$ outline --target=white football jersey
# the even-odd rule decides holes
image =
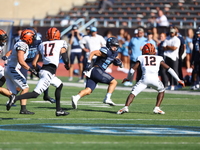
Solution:
[[[163,84],[158,77],[158,74],[160,66],[160,62],[163,61],[163,57],[154,55],[141,55],[140,57],[139,55],[137,62],[139,60],[142,71],[142,78],[133,86],[132,91],[131,93],[135,95],[136,96],[148,86],[148,85],[159,92],[163,92],[165,90]]]
[[[143,78],[147,78],[158,77],[158,74],[160,66],[160,62],[165,60],[163,60],[163,57],[155,55],[142,55],[138,57],[138,60],[140,63],[141,68],[142,72],[142,76]]]
[[[0,46],[0,56],[3,51],[4,47],[4,46]]]
[[[61,40],[54,40],[52,41],[48,41],[42,42],[39,46],[39,51],[42,56],[43,62],[43,64],[47,65],[48,64],[53,64],[57,66],[58,67],[59,62],[60,58],[60,54],[61,48],[66,48],[66,50],[68,46],[66,42],[67,41]]]
[[[24,42],[22,41],[20,41],[18,42],[14,45],[14,49],[13,49],[11,54],[8,58],[7,65],[10,66],[20,69],[21,67],[21,66],[18,62],[17,55],[17,51],[20,50],[24,51],[25,52],[24,55],[24,59],[25,61],[28,55],[29,49],[28,45]]]

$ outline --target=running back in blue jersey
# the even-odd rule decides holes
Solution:
[[[107,56],[103,57],[98,56],[94,64],[94,65],[98,65],[101,69],[106,70],[108,67],[118,55],[118,52],[117,51],[113,51],[109,49],[106,47],[101,47],[100,51],[106,55]]]
[[[26,62],[32,62],[36,55],[38,50],[38,45],[39,47],[40,43],[42,43],[41,37],[38,35],[37,34],[36,41],[35,39],[32,45],[29,45],[29,53],[27,57]]]

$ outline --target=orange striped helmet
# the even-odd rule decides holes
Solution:
[[[21,34],[20,39],[25,42],[29,45],[31,45],[36,38],[36,36],[35,32],[30,29],[24,29]]]
[[[46,34],[46,38],[51,41],[52,40],[60,40],[60,32],[57,28],[53,27],[51,28],[49,28]]]
[[[154,55],[156,54],[156,50],[153,44],[149,43],[148,43],[144,45],[142,49],[142,54],[145,55],[145,54]]]
[[[7,34],[4,30],[0,29],[0,46],[6,45],[5,44],[8,38]]]

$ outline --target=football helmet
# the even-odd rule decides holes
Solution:
[[[20,39],[25,42],[29,45],[31,45],[35,39],[36,37],[36,35],[34,31],[29,29],[24,29],[21,34]]]
[[[0,29],[0,46],[4,46],[5,45],[8,38],[7,34],[4,30]]]
[[[144,45],[142,49],[142,54],[144,55],[148,54],[151,55],[155,55],[156,54],[156,50],[153,44],[149,43],[148,43]]]
[[[116,46],[118,48],[119,47],[119,43],[118,39],[114,37],[111,37],[107,39],[106,43],[106,47],[110,49],[111,49],[111,46]]]
[[[46,34],[46,37],[49,41],[54,40],[60,40],[60,32],[57,28],[53,27],[51,28],[49,28]]]

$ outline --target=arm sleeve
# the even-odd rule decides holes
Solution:
[[[63,61],[65,65],[68,65],[69,63],[68,52],[63,53],[61,54],[62,58]]]
[[[171,68],[170,67],[167,71],[178,81],[180,81],[180,79],[173,69]]]

